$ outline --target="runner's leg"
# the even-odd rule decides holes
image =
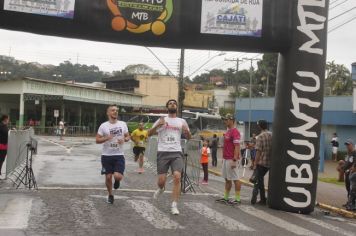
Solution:
[[[174,184],[172,194],[172,201],[177,202],[178,202],[179,196],[180,196],[181,184],[181,173],[178,171],[174,171],[173,176],[173,182]]]
[[[112,195],[112,184],[113,186],[112,181],[112,174],[110,173],[105,175],[105,180],[107,181],[105,181],[108,193],[110,194],[108,195]]]

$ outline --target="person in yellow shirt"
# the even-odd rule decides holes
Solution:
[[[148,135],[148,134],[147,130],[144,130],[144,126],[143,122],[140,122],[138,128],[133,131],[131,135],[131,139],[134,143],[133,152],[135,156],[135,162],[139,161],[138,162],[139,166],[138,173],[141,174],[144,172],[143,165],[145,148]]]

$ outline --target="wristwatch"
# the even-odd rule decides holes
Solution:
[[[233,157],[233,161],[236,162],[238,160],[234,158]]]

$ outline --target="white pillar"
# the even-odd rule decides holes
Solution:
[[[24,95],[22,92],[20,95],[20,104],[19,119],[19,128],[23,127],[24,123]]]

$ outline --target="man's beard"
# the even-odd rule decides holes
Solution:
[[[168,112],[169,114],[173,114],[177,113],[177,108],[168,108]]]

